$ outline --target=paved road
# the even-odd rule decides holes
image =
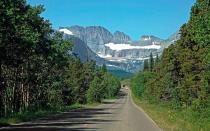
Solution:
[[[161,131],[154,122],[138,107],[134,104],[131,98],[129,90],[125,88],[120,90],[121,91],[118,99],[112,102],[105,102],[104,104],[100,105],[95,108],[83,109],[76,110],[55,115],[44,118],[39,119],[29,122],[23,123],[9,127],[4,128],[0,128],[0,129],[4,130],[27,131],[81,131]]]

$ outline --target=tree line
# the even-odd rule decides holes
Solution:
[[[151,51],[149,58],[150,59],[145,59],[144,62],[144,67],[143,71],[152,71],[153,70],[155,65],[158,64],[159,60],[159,56],[157,53],[155,58],[154,58],[152,53]]]
[[[150,56],[150,60],[145,62],[145,68],[143,72],[138,73],[132,80],[132,87],[134,94],[138,97],[143,98],[156,103],[168,101],[172,103],[174,107],[179,108],[186,108],[190,107],[197,111],[200,111],[210,106],[210,0],[198,0],[197,1],[191,10],[191,14],[190,19],[187,23],[182,26],[180,30],[181,38],[174,44],[165,49],[162,55],[160,60],[154,64],[154,60]]]
[[[60,107],[77,103],[85,104],[89,102],[101,102],[102,99],[114,97],[118,92],[120,88],[120,83],[118,79],[108,73],[105,66],[101,67],[96,66],[95,61],[88,61],[83,63],[76,57],[70,53],[74,43],[68,40],[62,39],[62,34],[53,31],[50,22],[39,15],[44,11],[43,6],[32,6],[27,4],[25,0],[0,0],[0,117],[10,116],[17,113],[21,113],[25,111],[36,111],[42,109],[60,108]]]

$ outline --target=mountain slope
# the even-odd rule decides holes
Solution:
[[[113,34],[109,31],[103,27],[99,26],[90,26],[86,27],[78,26],[72,26],[70,27],[62,27],[58,30],[61,32],[64,32],[64,36],[79,38],[74,43],[79,43],[75,51],[75,52],[79,54],[82,59],[87,58],[95,60],[99,64],[97,65],[101,65],[104,63],[107,65],[108,69],[123,70],[127,72],[135,72],[142,69],[144,59],[148,59],[150,54],[153,53],[153,56],[160,55],[163,51],[163,49],[174,43],[179,37],[178,32],[166,40],[164,40],[154,36],[149,36],[145,35],[141,37],[141,39],[137,41],[133,41],[129,36],[122,32],[117,31]],[[87,50],[93,55],[87,56]]]

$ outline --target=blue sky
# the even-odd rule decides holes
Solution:
[[[64,26],[80,25],[84,26],[97,25],[103,26],[112,32],[112,33],[117,30],[122,31],[129,35],[132,39],[137,40],[143,35],[153,35],[157,36],[161,38],[166,38],[178,30],[179,30],[180,26],[188,21],[190,14],[190,10],[191,6],[195,3],[195,0],[27,0],[29,4],[36,5],[42,4],[46,8],[45,12],[41,15],[46,18],[44,19],[49,19],[54,29],[57,29],[61,26],[66,27]]]

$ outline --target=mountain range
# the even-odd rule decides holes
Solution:
[[[72,40],[74,44],[73,52],[78,55],[78,56],[82,61],[91,60],[89,59],[96,61],[96,64],[100,66],[105,64],[109,70],[119,70],[131,73],[134,73],[142,69],[143,69],[143,63],[145,59],[148,59],[150,54],[152,53],[154,57],[162,54],[164,48],[166,48],[170,45],[174,43],[181,37],[178,31],[165,40],[152,35],[146,35],[142,36],[139,40],[132,40],[128,35],[123,32],[119,31],[112,33],[104,27],[100,26],[92,26],[84,27],[76,25],[77,26],[65,27],[60,27],[58,31],[63,32],[63,38]]]

